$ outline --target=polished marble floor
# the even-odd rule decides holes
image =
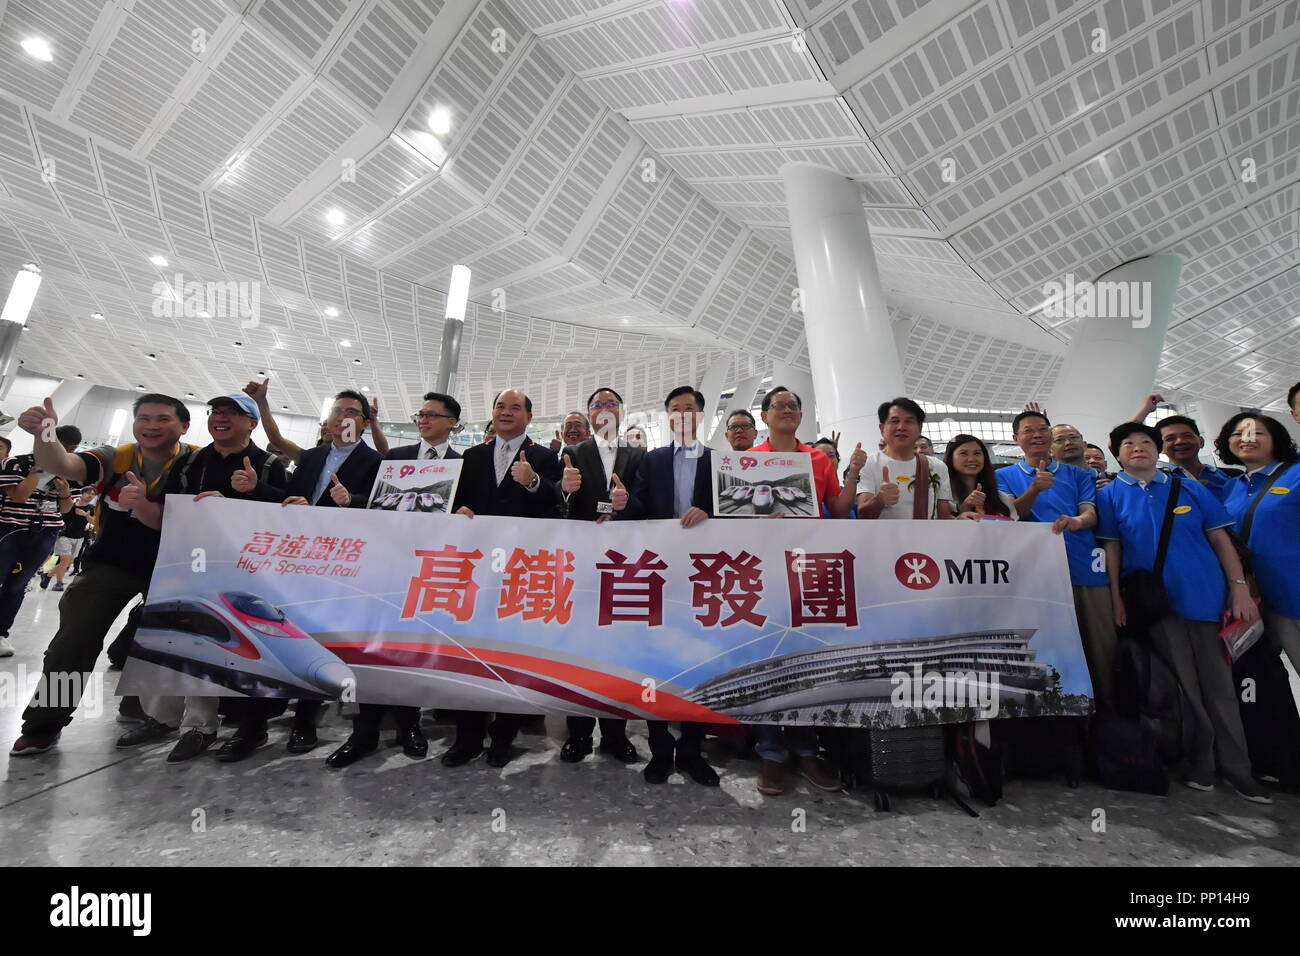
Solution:
[[[166,764],[170,742],[134,751],[116,751],[116,673],[104,672],[105,699],[79,713],[57,749],[42,757],[8,757],[26,700],[0,694],[0,861],[7,865],[182,865],[270,864],[351,865],[694,865],[698,864],[1071,865],[1300,865],[1300,797],[1282,795],[1268,808],[1247,803],[1222,787],[1210,795],[1176,787],[1167,798],[1110,792],[1089,783],[1074,791],[1061,784],[1010,781],[1003,801],[972,820],[949,802],[900,797],[892,813],[878,813],[865,794],[823,794],[801,780],[783,797],[762,797],[754,787],[757,765],[718,745],[709,751],[723,783],[707,790],[675,774],[666,786],[648,787],[639,770],[594,755],[576,766],[559,762],[563,720],[552,718],[519,738],[520,754],[503,770],[490,769],[481,761],[447,770],[436,759],[449,741],[450,727],[426,722],[431,757],[413,762],[391,745],[342,772],[326,769],[323,759],[347,734],[348,722],[333,712],[321,730],[322,745],[312,754],[293,756],[284,752],[285,723],[273,722],[270,744],[242,764],[220,764],[209,754],[183,765]],[[0,688],[12,688],[18,676],[38,670],[42,650],[56,627],[58,595],[32,588],[12,633],[17,655],[0,661]],[[648,756],[643,725],[633,725],[633,742]]]

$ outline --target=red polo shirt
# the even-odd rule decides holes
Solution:
[[[829,457],[819,450],[797,440],[796,452],[810,453],[812,470],[819,502],[826,505],[829,511],[831,503],[842,491],[835,468]],[[774,452],[769,439],[753,447],[748,451],[759,452]],[[820,507],[815,517],[822,517]]]

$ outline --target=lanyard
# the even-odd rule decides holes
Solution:
[[[158,476],[151,482],[146,483],[146,493],[147,497],[151,495],[157,485],[162,482],[181,453],[183,446],[178,442],[172,455],[163,467]],[[144,481],[143,474],[143,456],[137,443],[135,454],[133,471],[142,482]]]

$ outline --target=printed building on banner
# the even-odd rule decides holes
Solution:
[[[685,695],[689,700],[743,721],[755,723],[779,722],[792,711],[815,719],[829,708],[835,719],[822,722],[888,727],[913,721],[905,711],[926,708],[920,694],[908,694],[909,708],[899,708],[896,690],[902,680],[938,679],[953,689],[942,695],[941,706],[976,709],[980,699],[973,684],[997,686],[997,712],[980,716],[1011,716],[1017,713],[1050,714],[1087,713],[1087,697],[1076,700],[1053,693],[1048,664],[1038,661],[1030,645],[1032,629],[1010,629],[827,646],[773,657],[745,665],[701,683]]]

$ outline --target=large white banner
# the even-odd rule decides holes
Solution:
[[[578,522],[313,508],[170,496],[157,568],[120,692],[332,698],[518,713],[555,712],[627,718],[880,727],[1032,713],[1079,714],[1089,710],[1091,688],[1080,644],[1062,540],[1045,525],[1026,522],[708,520],[689,530],[672,521]]]

